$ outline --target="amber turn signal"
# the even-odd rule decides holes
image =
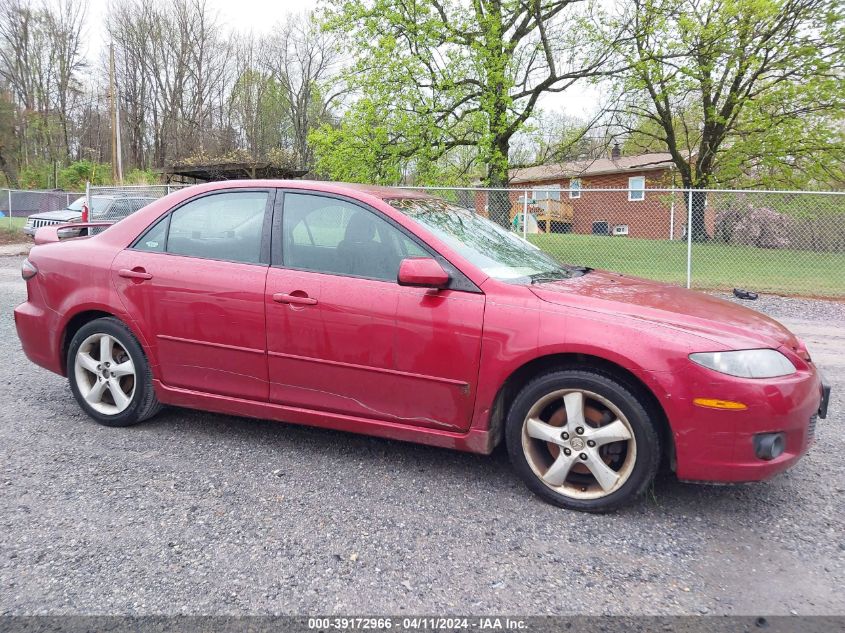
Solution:
[[[695,405],[707,408],[730,410],[743,410],[747,409],[747,405],[739,402],[707,398],[696,398],[692,401]]]

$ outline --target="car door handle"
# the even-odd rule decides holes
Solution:
[[[152,274],[148,273],[142,269],[120,269],[118,273],[119,276],[125,278],[141,280],[147,280],[152,279]]]
[[[318,303],[316,299],[305,296],[281,293],[275,293],[273,296],[273,301],[285,304],[306,305],[314,305]]]

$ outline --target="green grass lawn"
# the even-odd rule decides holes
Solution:
[[[761,249],[753,247],[707,243],[692,245],[692,287],[702,289],[729,289],[740,287],[754,291],[807,296],[845,297],[845,253],[821,253],[784,249]],[[569,234],[529,235],[530,240],[563,262],[602,268],[672,283],[686,284],[687,242]]]
[[[14,217],[10,219],[9,217],[0,217],[0,243],[11,243],[19,241],[24,241],[29,238],[21,231],[27,220],[27,217]]]

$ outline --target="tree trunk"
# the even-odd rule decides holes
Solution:
[[[488,162],[486,185],[492,188],[500,188],[502,191],[488,191],[488,217],[495,222],[506,228],[510,228],[511,219],[510,215],[511,203],[509,192],[505,190],[508,185],[508,163],[509,139],[495,138],[493,142],[492,159]]]
[[[12,164],[7,160],[3,154],[3,149],[0,145],[0,170],[6,177],[9,188],[13,188],[18,187],[17,174]]]
[[[684,198],[687,212],[688,219],[689,215],[690,194],[692,194],[692,207],[691,220],[692,240],[696,242],[707,242],[711,237],[707,231],[705,217],[707,198],[707,194],[706,190],[694,188],[687,188]]]

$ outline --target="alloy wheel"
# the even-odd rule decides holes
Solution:
[[[136,370],[131,357],[123,345],[113,336],[103,333],[96,333],[86,338],[77,350],[74,369],[77,386],[84,400],[96,411],[105,415],[116,415],[126,410],[131,403],[134,396],[136,383]]]
[[[586,390],[566,389],[554,391],[542,397],[530,409],[522,426],[522,447],[529,466],[542,483],[559,494],[578,499],[596,499],[606,496],[619,489],[629,478],[636,462],[636,441],[632,427],[625,415],[612,402],[600,395]]]

